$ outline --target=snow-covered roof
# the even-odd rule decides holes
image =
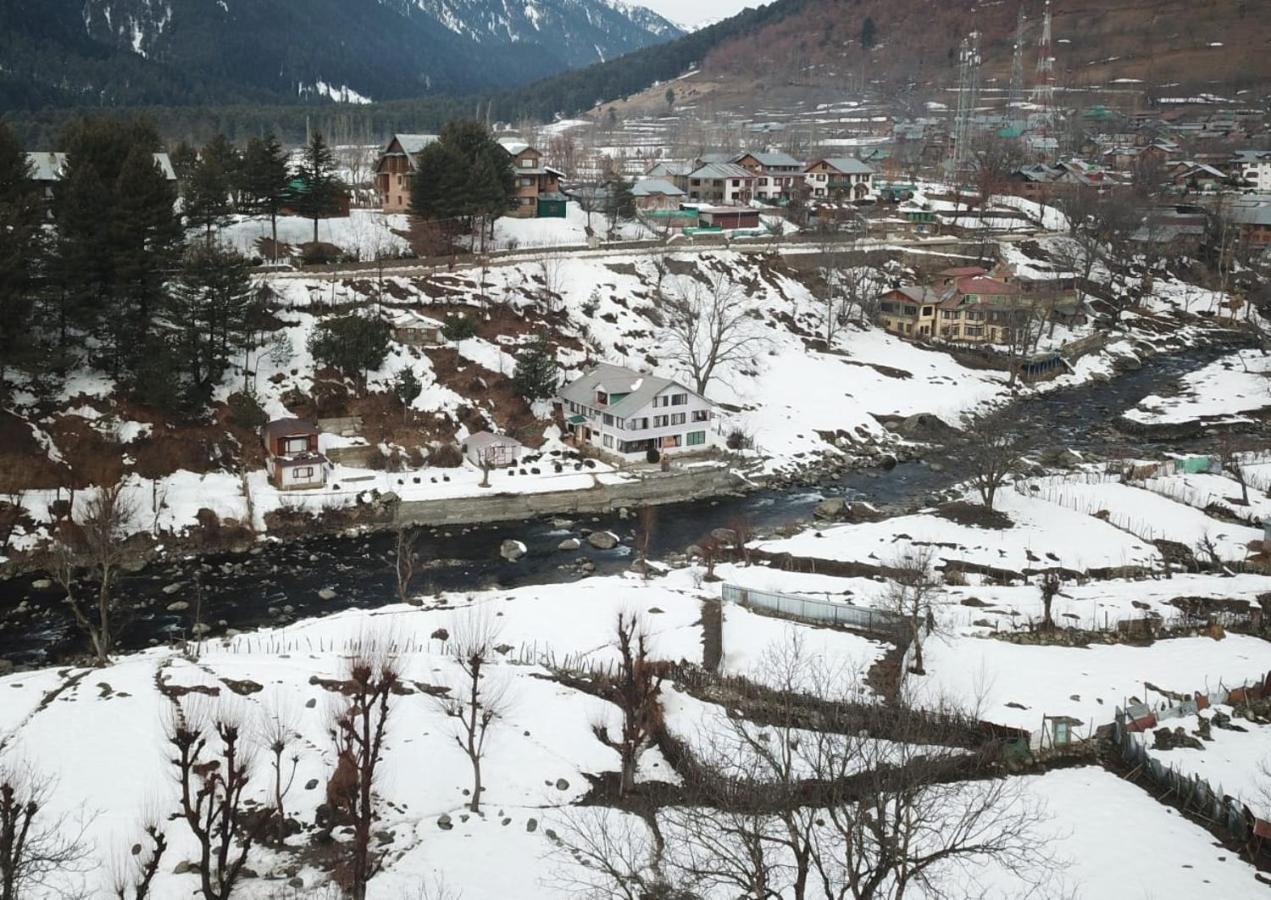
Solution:
[[[507,446],[519,448],[523,446],[518,440],[506,435],[497,435],[487,431],[482,431],[468,437],[463,442],[464,449],[482,450],[492,446]]]
[[[497,140],[510,155],[516,156],[530,149],[531,145],[522,140],[513,138],[501,138]]]
[[[751,179],[755,176],[751,171],[741,166],[731,163],[707,163],[690,173],[690,177],[700,179],[720,180],[737,179]]]
[[[605,407],[605,412],[620,417],[636,413],[669,387],[676,386],[689,393],[695,393],[670,379],[640,373],[625,367],[602,363],[589,370],[562,389],[560,395],[562,399],[588,406],[594,406],[597,390],[610,394],[627,394],[622,399]]]
[[[676,196],[684,196],[685,192],[669,182],[662,179],[648,178],[636,182],[631,188],[634,197],[644,197],[657,195]]]
[[[865,163],[853,157],[842,157],[840,158],[826,158],[810,164],[808,168],[822,163],[842,174],[853,175],[874,175],[874,169]]]
[[[428,146],[438,141],[440,136],[434,134],[397,134],[392,137],[401,147],[404,152],[410,155],[414,155],[419,153]]]
[[[61,152],[28,152],[26,156],[33,172],[32,179],[39,182],[53,182],[61,180],[68,154]],[[152,156],[167,181],[176,181],[176,175],[168,153],[157,153]]]

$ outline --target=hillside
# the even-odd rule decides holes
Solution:
[[[522,4],[485,0],[242,0],[229,4],[187,0],[52,0],[5,0],[0,8],[0,109],[35,109],[46,106],[257,103],[332,100],[355,103],[504,88],[599,60],[609,59],[681,33],[675,26],[645,9],[602,0],[536,0]]]

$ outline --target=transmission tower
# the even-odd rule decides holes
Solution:
[[[1038,108],[1039,118],[1043,129],[1053,123],[1054,107],[1054,61],[1052,35],[1052,21],[1050,0],[1046,0],[1042,27],[1037,46],[1037,58],[1036,81],[1033,93],[1035,103]]]
[[[978,104],[981,59],[979,45],[979,32],[973,32],[960,45],[959,64],[958,102],[951,132],[949,151],[946,168],[950,176],[957,177],[963,170],[968,158],[972,117]]]
[[[1019,10],[1013,50],[1013,60],[1008,104],[1007,117],[1012,121],[1021,114],[1023,104],[1024,82],[1024,55],[1026,20],[1023,4]]]

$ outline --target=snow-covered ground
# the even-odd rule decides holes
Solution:
[[[1257,723],[1245,718],[1232,717],[1232,723],[1238,730],[1211,727],[1212,740],[1202,740],[1204,750],[1181,746],[1170,750],[1154,749],[1154,728],[1144,732],[1137,737],[1157,761],[1186,775],[1199,777],[1224,794],[1229,795],[1248,805],[1257,813],[1264,816],[1271,814],[1271,726]],[[1196,736],[1198,727],[1198,715],[1163,720],[1157,726],[1172,730],[1180,726],[1187,734]],[[1231,715],[1233,711],[1230,706],[1214,706],[1201,715],[1211,719],[1216,711]]]
[[[1166,397],[1151,395],[1144,398],[1136,408],[1125,414],[1127,419],[1149,425],[1186,423],[1194,421],[1229,422],[1248,421],[1248,414],[1271,408],[1271,358],[1256,350],[1242,350],[1221,359],[1180,379],[1180,390],[1177,396]]]
[[[410,229],[407,215],[388,215],[378,210],[352,209],[348,217],[321,219],[318,224],[318,241],[336,246],[357,260],[371,260],[381,257],[396,257],[406,252],[410,246],[402,235]],[[217,234],[218,239],[231,245],[250,258],[261,256],[259,241],[272,237],[272,227],[268,217],[237,217],[236,221],[220,229]],[[313,221],[293,216],[280,216],[277,221],[278,241],[294,247],[313,241]]]

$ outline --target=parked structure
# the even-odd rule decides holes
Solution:
[[[410,211],[412,183],[418,169],[417,155],[439,138],[434,134],[395,134],[381,152],[375,170],[376,187],[380,195],[383,211],[387,213],[401,213]]]
[[[659,454],[675,451],[686,453],[704,451],[717,444],[711,427],[716,408],[709,400],[675,381],[608,364],[599,364],[562,388],[558,400],[574,443],[629,461],[644,459],[651,450]]]
[[[271,481],[278,490],[295,490],[319,488],[326,484],[330,462],[319,450],[319,429],[314,423],[294,418],[272,420],[262,428],[261,435],[267,454],[267,470]]]
[[[409,310],[403,310],[390,319],[393,340],[403,344],[414,346],[440,346],[446,343],[442,323]]]

